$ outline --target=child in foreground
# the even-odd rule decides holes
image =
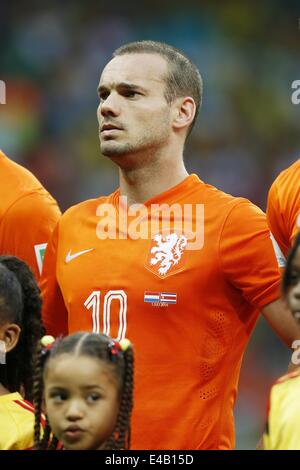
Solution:
[[[30,402],[32,398],[32,391],[33,363],[36,347],[43,333],[41,318],[41,309],[42,303],[39,289],[33,274],[25,262],[13,256],[0,256],[0,341],[1,353],[0,362],[0,450],[24,450],[31,449],[33,445],[33,438],[32,429],[34,421],[34,411],[33,406]]]
[[[130,421],[133,403],[133,369],[134,365],[133,350],[129,341],[125,339],[118,342],[102,334],[84,333],[77,333],[56,341],[48,337],[44,337],[42,341],[43,346],[37,356],[34,384],[34,402],[36,411],[34,437],[35,449],[57,449],[60,441],[64,449],[70,450],[128,449],[130,445]],[[46,424],[42,437],[39,424],[41,416],[43,397],[45,402]]]
[[[270,394],[268,420],[266,431],[264,435],[264,450],[300,450],[300,429],[299,425],[300,417],[300,403],[299,399],[300,393],[300,371],[299,369],[280,378],[272,388]],[[300,324],[300,232],[296,239],[288,258],[282,284],[283,296],[296,321]],[[300,354],[299,349],[293,353],[292,361],[299,364]]]

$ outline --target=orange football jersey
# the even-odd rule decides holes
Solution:
[[[61,214],[56,202],[33,175],[26,169],[9,159],[0,151],[0,254],[9,254],[17,256],[29,264],[36,276],[39,277],[41,271],[44,253],[49,238]]]
[[[132,449],[229,449],[234,447],[234,431],[233,408],[236,397],[239,373],[244,350],[257,319],[259,310],[279,297],[280,275],[264,213],[247,200],[230,196],[204,183],[195,175],[190,175],[181,183],[145,203],[149,220],[162,204],[178,204],[183,210],[198,205],[203,208],[198,232],[203,229],[203,239],[197,249],[189,249],[192,243],[184,229],[180,235],[176,224],[169,234],[148,232],[152,235],[137,237],[125,238],[123,217],[125,210],[118,190],[110,196],[84,202],[69,209],[62,217],[46,250],[42,281],[44,300],[44,323],[49,334],[83,331],[103,332],[119,339],[126,336],[132,341],[135,351],[135,396],[132,423]],[[103,238],[103,226],[111,234],[108,239]],[[161,222],[165,216],[163,211],[155,214]],[[193,211],[191,228],[197,225]],[[174,223],[176,216],[169,218],[169,225]]]
[[[267,216],[267,220],[271,231],[284,255],[287,256],[289,250],[297,233],[300,229],[300,159],[299,159],[288,168],[279,174],[271,186],[268,197]]]

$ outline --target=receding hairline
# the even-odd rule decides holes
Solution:
[[[147,40],[143,40],[141,41],[136,41],[125,44],[121,46],[114,50],[112,57],[115,57],[127,54],[137,54],[141,53],[152,54],[156,54],[167,59],[171,62],[171,58],[180,57],[185,61],[192,62],[188,56],[181,50],[169,44],[157,41]]]
[[[112,62],[116,60],[128,56],[126,57],[141,56],[152,56],[157,57],[163,61],[166,67],[165,71],[166,75],[169,73],[169,69],[172,64],[168,59],[167,57],[163,55],[158,52],[152,51],[137,51],[133,52],[125,52],[121,54],[115,55],[114,54],[110,60],[109,60],[105,66],[102,71],[101,76],[106,69]]]

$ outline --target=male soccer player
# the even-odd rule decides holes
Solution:
[[[6,157],[0,149],[0,254],[11,254],[20,258],[29,264],[38,279],[41,272],[44,253],[49,238],[61,214],[58,206],[56,202],[34,176],[26,169]]]
[[[141,41],[118,48],[100,76],[98,117],[101,152],[119,166],[120,186],[112,195],[84,202],[67,210],[57,226],[46,252],[42,285],[45,303],[44,320],[48,333],[57,334],[85,330],[109,334],[116,338],[129,337],[134,346],[136,359],[134,407],[132,425],[132,449],[229,449],[234,447],[233,409],[242,357],[260,310],[289,346],[300,331],[279,300],[279,271],[264,213],[245,199],[232,197],[203,182],[195,175],[188,175],[183,162],[183,149],[186,138],[192,128],[201,103],[202,81],[198,70],[190,60],[172,46],[150,41]],[[73,417],[80,426],[80,413],[77,409]]]
[[[279,174],[273,183],[268,194],[267,219],[270,229],[280,248],[283,253],[286,257],[296,235],[300,230],[300,158],[288,168]]]

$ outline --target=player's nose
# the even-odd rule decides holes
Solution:
[[[120,105],[119,101],[118,94],[112,91],[107,98],[100,103],[99,108],[100,114],[105,117],[108,116],[118,116],[120,113]]]

